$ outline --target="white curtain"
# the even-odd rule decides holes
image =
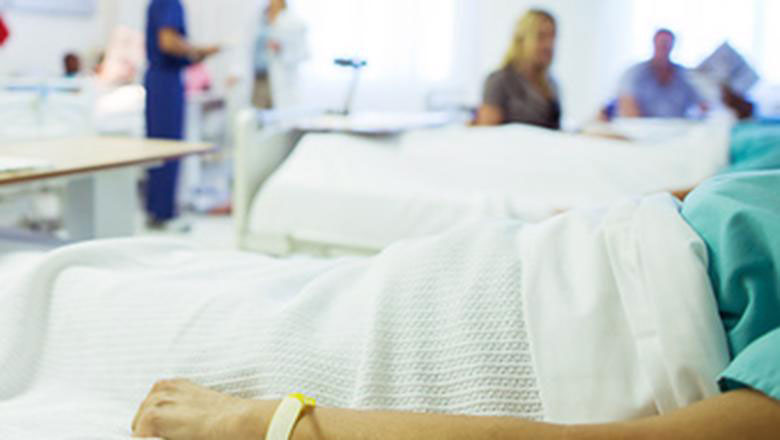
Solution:
[[[291,2],[293,8],[308,24],[312,57],[303,70],[304,84],[304,98],[310,104],[337,108],[343,105],[352,71],[334,65],[333,60],[338,57],[357,57],[367,60],[368,65],[363,71],[355,103],[355,109],[418,110],[424,108],[426,97],[439,90],[464,88],[469,72],[461,68],[460,50],[473,26],[467,25],[469,18],[468,10],[475,2],[467,0],[299,0]]]

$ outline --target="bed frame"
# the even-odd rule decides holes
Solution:
[[[95,135],[95,130],[92,112],[95,95],[78,80],[35,78],[20,79],[0,77],[0,118],[3,122],[0,126],[0,144],[56,139],[63,139]],[[5,224],[13,224],[26,215],[32,216],[27,220],[45,229],[57,224],[59,211],[56,205],[61,204],[60,199],[65,191],[66,183],[62,180],[53,179],[43,182],[28,182],[11,185],[0,185],[0,220]],[[54,209],[40,210],[40,196],[43,192],[55,197]],[[28,235],[16,230],[9,230],[16,236],[28,240]],[[9,232],[0,230],[0,241],[8,238]],[[47,196],[44,200],[50,205],[52,201]]]
[[[91,134],[95,132],[92,115],[94,96],[82,83],[52,80],[16,82],[0,78],[0,117],[5,122],[0,128],[0,140],[8,140],[15,141],[65,137]]]
[[[272,118],[272,113],[250,109],[244,109],[236,116],[234,129],[236,146],[234,165],[233,211],[236,225],[237,243],[241,249],[281,255],[287,253],[289,245],[267,237],[262,237],[250,233],[248,225],[251,205],[255,195],[267,180],[289,155],[302,136],[300,132],[288,129]]]
[[[234,131],[235,144],[233,206],[237,244],[243,250],[279,256],[284,256],[296,253],[319,256],[371,255],[376,253],[376,249],[368,248],[357,243],[351,244],[342,239],[331,239],[319,236],[289,236],[269,235],[254,233],[249,230],[249,219],[252,203],[256,194],[293,151],[305,132],[296,128],[289,122],[303,117],[322,114],[322,110],[302,110],[291,112],[265,111],[253,109],[248,109],[240,112],[235,120]]]

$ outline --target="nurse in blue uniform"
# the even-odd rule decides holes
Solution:
[[[198,62],[219,51],[217,47],[195,47],[186,42],[187,30],[183,5],[179,0],[151,0],[148,8],[146,46],[149,67],[145,77],[146,97],[146,132],[148,138],[157,138],[179,140],[184,138],[185,96],[182,74],[185,67]],[[179,160],[171,160],[158,167],[149,170],[146,193],[146,205],[149,223],[153,226],[161,226],[176,216],[175,201],[177,183],[179,171]]]

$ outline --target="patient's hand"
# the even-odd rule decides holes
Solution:
[[[264,410],[258,408],[258,402],[241,399],[216,392],[202,387],[185,380],[158,381],[141,405],[132,423],[133,437],[160,437],[170,440],[210,440],[225,439],[262,438],[263,430],[266,425],[263,419]]]

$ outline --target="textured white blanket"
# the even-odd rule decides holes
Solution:
[[[484,222],[426,239],[396,244],[375,258],[331,260],[277,260],[250,254],[206,252],[177,243],[144,240],[88,243],[53,252],[0,296],[0,439],[126,439],[133,413],[155,380],[180,376],[223,391],[256,398],[278,397],[294,390],[310,393],[326,405],[484,415],[505,415],[555,421],[595,421],[625,419],[665,411],[716,393],[714,377],[728,358],[708,282],[702,244],[681,219],[671,198],[661,196],[621,205],[606,212],[573,212],[541,224],[524,226],[516,222]]]
[[[373,259],[279,261],[248,254],[211,254],[174,243],[151,241],[120,241],[83,244],[52,253],[15,287],[3,290],[0,303],[0,439],[98,439],[125,438],[134,412],[153,382],[161,378],[184,377],[213,388],[250,397],[277,397],[298,390],[314,395],[325,405],[543,418],[543,411],[529,354],[520,293],[520,262],[514,240],[517,224],[499,224],[463,229],[440,237],[398,245]]]

